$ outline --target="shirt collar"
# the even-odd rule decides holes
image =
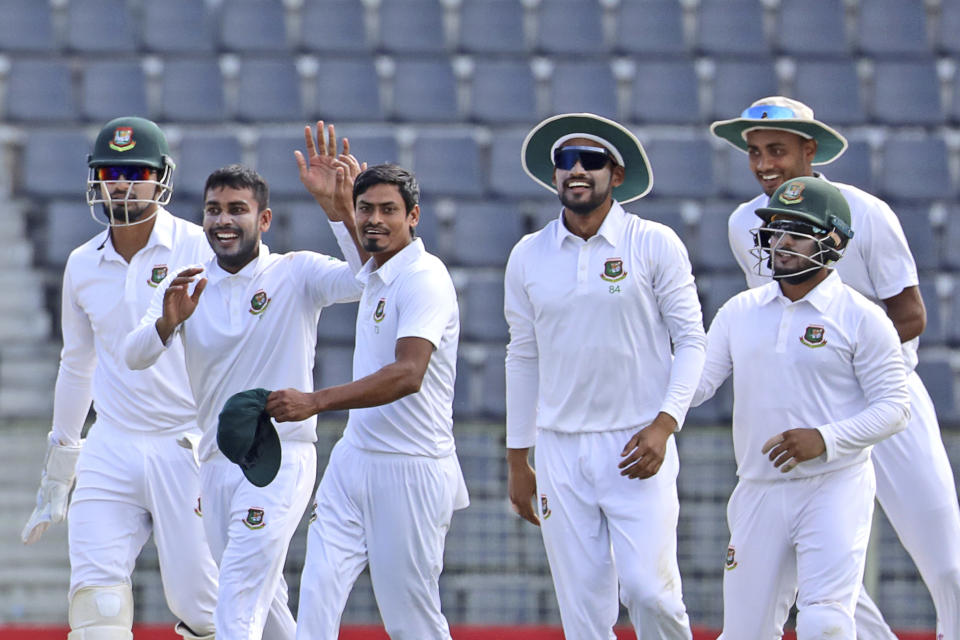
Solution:
[[[366,262],[356,276],[357,280],[365,284],[375,273],[384,284],[389,284],[410,265],[426,253],[421,238],[415,237],[409,244],[388,260],[379,268],[372,257]]]
[[[836,296],[843,284],[835,269],[831,269],[829,275],[797,302],[807,301],[819,311],[824,312],[832,299]],[[783,295],[778,281],[775,280],[763,287],[759,294],[759,301],[762,306],[776,300],[782,300],[785,305],[795,303]]]
[[[209,260],[205,268],[206,272],[206,276],[210,285],[232,277],[238,277],[247,280],[251,280],[261,273],[266,267],[270,253],[269,247],[261,241],[258,256],[236,273],[231,273],[223,269],[218,263],[215,255]]]
[[[153,227],[146,244],[142,250],[150,249],[156,246],[161,246],[169,250],[173,250],[173,241],[174,223],[173,216],[160,206],[155,214]],[[113,246],[111,231],[108,227],[103,249],[100,255],[100,261],[108,260],[125,261],[119,254]]]
[[[627,214],[620,204],[620,203],[614,200],[596,235],[602,237],[612,246],[616,246],[622,235],[626,222],[626,218]],[[561,246],[566,238],[574,238],[580,240],[580,238],[567,229],[564,223],[563,216],[563,211],[562,209],[557,224],[556,238],[557,248]]]

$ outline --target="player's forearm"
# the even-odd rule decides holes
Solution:
[[[129,368],[135,370],[145,369],[154,364],[166,348],[166,343],[160,336],[154,322],[143,322],[136,329],[126,336],[124,340],[123,351],[124,361]]]
[[[331,411],[362,408],[384,405],[419,391],[424,374],[415,365],[402,362],[394,362],[367,376],[346,384],[330,387],[313,392],[312,396],[315,405],[316,413]]]
[[[72,373],[62,365],[55,384],[52,428],[53,438],[61,444],[74,446],[79,443],[83,427],[91,404],[92,392],[92,385],[90,376],[79,375]]]
[[[875,402],[850,418],[818,427],[826,447],[827,461],[846,455],[851,455],[866,447],[870,446],[904,429],[910,418],[909,400],[891,401]]]

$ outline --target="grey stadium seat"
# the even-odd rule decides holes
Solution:
[[[916,371],[923,381],[933,401],[938,417],[942,423],[956,423],[958,416],[955,387],[956,376],[948,361],[942,360],[922,360],[917,366]]]
[[[876,182],[873,175],[871,163],[872,150],[868,142],[860,140],[849,141],[848,148],[841,157],[829,164],[815,168],[832,181],[850,184],[866,191],[873,192]]]
[[[742,272],[731,251],[728,240],[728,218],[733,209],[727,202],[711,206],[706,206],[702,211],[700,218],[693,227],[693,237],[688,245],[690,256],[697,273],[723,272],[739,276]],[[729,293],[729,288],[722,292]],[[760,219],[756,219],[759,225]]]
[[[333,343],[349,345],[353,346],[355,338],[358,303],[343,303],[331,305],[323,310],[318,325],[318,343],[329,345]],[[337,253],[336,257],[340,257]]]
[[[177,166],[174,176],[175,200],[182,194],[202,199],[204,185],[208,175],[218,168],[242,161],[242,148],[236,136],[231,132],[222,133],[206,132],[192,130],[183,137],[175,158]]]
[[[65,131],[38,129],[27,130],[21,163],[23,183],[20,187],[21,192],[41,197],[58,197],[76,199],[78,206],[86,207],[85,198],[86,181],[88,173],[87,158],[93,143],[81,132],[73,128]]]
[[[851,58],[834,61],[811,60],[813,61],[798,60],[794,84],[793,97],[812,107],[818,120],[832,125],[860,124],[865,120],[866,116],[855,62]]]
[[[551,113],[562,113],[585,112],[592,113],[613,119],[617,118],[617,83],[608,60],[593,61],[557,62],[551,77]]]
[[[368,52],[373,50],[367,37],[364,20],[365,3],[354,0],[307,0],[302,7],[300,45],[305,50],[325,54],[338,55]]]
[[[718,155],[715,162],[715,168],[719,183],[719,189],[725,197],[735,198],[741,201],[748,201],[761,193],[761,188],[753,172],[750,167],[747,155],[741,151],[729,145],[725,144],[718,149]]]
[[[300,78],[293,60],[288,58],[272,59],[260,59],[252,58],[244,61],[240,70],[237,115],[238,120],[253,122],[272,121],[302,121],[305,115],[301,103]]]
[[[643,199],[628,204],[624,207],[628,212],[633,213],[644,219],[660,223],[670,227],[678,236],[683,241],[688,234],[686,224],[681,214],[680,206],[677,202],[668,200]],[[559,214],[556,207],[553,212],[554,217]],[[547,215],[549,209],[544,213]]]
[[[594,56],[606,54],[610,49],[605,45],[602,24],[602,8],[599,0],[542,0],[537,8],[538,22],[536,49],[545,53],[562,56],[589,55]]]
[[[164,66],[161,84],[162,88],[161,107],[162,118],[167,120],[193,122],[219,122],[226,119],[222,74],[216,59],[204,58],[185,59],[178,58],[166,60]]]
[[[687,50],[683,35],[683,7],[674,0],[648,0],[644,2],[621,2],[617,22],[617,38],[616,47],[618,51],[629,55],[642,56],[682,56]]]
[[[469,112],[472,118],[482,122],[497,123],[532,123],[537,121],[535,80],[529,62],[526,58],[512,59],[477,59],[472,79],[471,104]]]
[[[441,132],[435,133],[427,131],[418,135],[414,143],[413,167],[424,194],[435,195],[479,196],[485,192],[485,180],[482,169],[480,148],[472,132]]]
[[[383,0],[380,9],[380,46],[386,53],[405,54],[442,54],[445,48],[443,26],[443,9],[440,0]]]
[[[950,197],[956,192],[952,185],[948,165],[948,153],[945,142],[942,138],[936,137],[916,139],[893,136],[885,142],[883,150],[883,163],[882,182],[879,186],[883,193],[893,199],[932,199]]]
[[[713,147],[705,137],[699,136],[693,139],[669,138],[659,138],[644,144],[654,177],[653,188],[649,195],[657,197],[707,197],[715,194],[717,190],[713,166]]]
[[[85,119],[100,122],[106,122],[119,114],[149,117],[146,90],[146,80],[139,60],[123,60],[121,61],[93,61],[84,65],[81,93],[81,113]]]
[[[782,2],[777,17],[777,36],[774,42],[779,51],[799,58],[822,57],[844,58],[849,55],[851,47],[844,29],[844,7],[841,0],[819,0],[815,2],[804,2],[800,1]]]
[[[872,117],[881,123],[891,125],[938,125],[944,122],[944,114],[940,101],[939,82],[935,60],[930,58],[916,61],[892,61],[878,62],[875,67],[873,80],[874,90],[872,105]]]
[[[294,154],[294,149],[304,151],[305,142],[302,133],[292,134],[284,133],[279,135],[271,132],[261,136],[256,145],[256,169],[270,185],[271,194],[280,197],[306,198],[310,196],[300,181],[298,170]]]
[[[15,52],[49,52],[54,50],[55,44],[50,3],[33,0],[1,0],[0,5],[0,15],[4,16],[0,24],[0,51]]]
[[[406,58],[397,60],[394,87],[394,102],[391,117],[402,121],[425,122],[452,122],[458,120],[457,83],[450,60],[445,58],[429,59]]]
[[[905,204],[896,206],[895,211],[899,219],[918,268],[921,272],[931,272],[936,270],[940,267],[938,238],[931,223],[930,214],[930,209],[927,205]]]
[[[879,56],[900,57],[906,55],[922,56],[931,54],[932,49],[927,39],[926,10],[922,2],[905,2],[901,0],[860,0],[857,27],[857,48],[868,56]]]
[[[65,200],[54,200],[48,204],[44,213],[45,229],[41,246],[41,261],[49,267],[60,268],[64,265],[71,251],[105,229],[106,227],[95,222],[91,216],[88,206],[83,198],[82,193],[78,193],[72,198]]]
[[[468,53],[491,54],[520,54],[526,50],[524,27],[524,8],[521,0],[472,0],[461,5],[459,27],[460,31],[458,42],[459,48]]]
[[[941,345],[945,344],[947,337],[947,328],[943,321],[943,306],[936,287],[935,277],[931,275],[921,274],[919,278],[919,288],[926,310],[927,324],[920,338],[920,344],[924,347]]]
[[[390,132],[375,132],[363,127],[355,128],[347,125],[337,128],[337,133],[341,140],[345,137],[349,139],[351,152],[361,162],[366,162],[371,166],[377,164],[398,162],[398,147],[395,136]]]
[[[940,6],[938,45],[941,50],[954,55],[960,54],[960,40],[957,36],[960,31],[960,3],[952,2],[943,2]]]
[[[523,220],[520,212],[515,203],[507,201],[495,201],[485,200],[480,202],[458,202],[452,222],[452,245],[450,253],[447,257],[449,264],[458,264],[468,266],[480,266],[503,267],[506,263],[510,251],[523,234]]]
[[[503,311],[504,295],[503,272],[490,273],[482,272],[472,274],[465,286],[460,288],[458,295],[460,306],[461,340],[506,344],[508,337],[508,330]]]
[[[943,253],[944,266],[955,271],[960,269],[960,206],[955,204],[948,209],[944,237],[944,255]],[[953,324],[958,330],[958,336],[960,336],[960,315],[955,315]],[[960,300],[960,295],[954,298]]]
[[[380,82],[373,59],[363,56],[356,56],[348,59],[324,58],[320,63],[316,80],[317,87],[315,111],[312,117],[334,122],[351,121],[377,121],[383,119],[379,84]]]
[[[729,119],[737,116],[749,105],[759,98],[778,94],[778,79],[772,60],[750,61],[727,60],[721,59],[717,61],[712,83],[713,87],[713,98],[709,115],[711,120]]]
[[[170,54],[190,54],[213,53],[216,43],[213,15],[209,12],[208,3],[191,0],[164,0],[164,2],[143,2],[143,19],[141,23],[141,30],[143,47],[149,51]]]
[[[137,26],[131,13],[129,3],[124,0],[72,0],[67,6],[66,42],[70,50],[88,53],[120,53],[133,52],[137,46]]]
[[[283,0],[224,0],[219,9],[219,35],[221,47],[225,50],[242,54],[254,52],[267,53],[271,52],[276,53],[285,52],[289,50],[284,14]]]
[[[303,195],[306,199],[292,200],[272,200],[272,207],[274,214],[274,224],[280,223],[277,236],[275,240],[276,250],[289,251],[307,250],[342,258],[342,253],[324,212],[315,201],[307,195],[304,188]]]
[[[632,102],[630,113],[633,119],[641,123],[656,123],[696,124],[701,121],[699,93],[699,80],[693,60],[679,59],[681,60],[651,61],[637,60],[636,71],[633,81]]]
[[[530,178],[523,170],[520,155],[523,140],[527,134],[527,130],[506,130],[502,129],[494,132],[490,149],[490,172],[491,190],[498,195],[509,197],[540,197],[547,196],[548,192]]]
[[[12,62],[6,84],[6,120],[27,122],[66,121],[75,119],[78,112],[76,99],[74,94],[70,67],[68,63],[62,60],[30,59],[17,59]]]
[[[708,55],[732,55],[753,56],[762,55],[768,51],[762,26],[763,6],[759,0],[701,0],[698,10],[696,49]]]

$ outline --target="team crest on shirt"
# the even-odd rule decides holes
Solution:
[[[168,273],[168,269],[167,265],[158,265],[153,267],[150,278],[147,282],[151,287],[157,287],[159,283],[163,281],[166,277]]]
[[[374,321],[378,323],[384,320],[385,314],[385,298],[381,298],[378,303],[374,312],[373,317]]]
[[[136,142],[133,138],[133,129],[130,127],[119,127],[115,129],[113,140],[109,143],[109,147],[115,151],[124,152],[134,148],[136,146]]]
[[[194,507],[194,512],[197,516],[202,517],[202,511],[201,498],[198,496],[197,502],[195,508]]]
[[[264,516],[264,510],[261,508],[249,508],[248,513],[242,522],[250,529],[259,529],[265,527]]]
[[[605,261],[604,266],[604,271],[601,275],[602,279],[609,282],[617,282],[623,280],[627,274],[623,268],[623,260],[619,258],[610,258]]]
[[[541,514],[544,519],[548,519],[552,512],[548,506],[547,494],[540,494],[541,510]]]
[[[817,325],[808,325],[803,336],[799,338],[802,344],[811,348],[816,348],[824,346],[828,343],[824,338],[824,327]]]
[[[316,521],[318,516],[317,513],[317,508],[318,506],[316,500],[312,506],[311,513],[308,520],[308,523],[312,523]]]
[[[734,569],[739,565],[735,558],[735,549],[733,545],[728,546],[725,564],[725,569],[730,570]]]
[[[251,297],[249,313],[257,315],[264,313],[272,299],[268,297],[264,290],[259,290]]]
[[[781,202],[788,205],[796,204],[802,201],[803,199],[802,193],[805,187],[804,183],[798,182],[790,184],[778,197]]]

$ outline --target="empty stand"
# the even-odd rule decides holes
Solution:
[[[106,122],[119,114],[149,117],[146,88],[146,80],[139,60],[122,60],[118,61],[96,61],[87,63],[84,67],[81,89],[81,114],[85,119],[100,122]]]
[[[170,59],[165,62],[161,83],[162,87],[161,108],[162,118],[167,120],[193,122],[219,122],[226,119],[226,113],[222,74],[217,60],[204,57],[191,59]]]
[[[461,5],[460,12],[458,46],[465,52],[483,54],[520,54],[526,50],[524,26],[524,8],[521,0],[472,0]]]
[[[525,172],[522,167],[520,155],[523,141],[528,132],[524,130],[500,130],[494,132],[490,148],[490,174],[491,190],[498,195],[510,197],[538,197],[545,196],[549,193],[541,186],[533,181]]]
[[[325,346],[335,343],[353,346],[355,338],[358,303],[341,303],[332,305],[323,309],[318,327],[318,343]],[[340,257],[338,252],[335,256]]]
[[[894,199],[932,199],[952,196],[955,192],[952,185],[948,165],[948,154],[945,141],[939,137],[917,139],[906,137],[893,136],[885,142],[883,149],[882,191],[888,196]]]
[[[440,0],[383,0],[380,6],[379,13],[380,34],[379,41],[380,48],[387,53],[398,54],[442,54],[445,49],[445,43],[443,19],[443,7]]]
[[[644,219],[663,224],[671,228],[683,241],[688,233],[687,227],[682,215],[680,205],[674,201],[650,199],[644,199],[627,204],[624,208],[628,211]],[[554,211],[555,216],[558,211]]]
[[[832,60],[801,60],[797,64],[793,97],[812,107],[818,120],[832,125],[861,124],[866,118],[859,78],[855,63],[852,59]]]
[[[664,61],[652,60],[638,60],[634,77],[630,113],[633,119],[641,123],[655,123],[696,124],[701,122],[699,91],[699,81],[694,61],[685,59]]]
[[[562,113],[585,112],[592,113],[613,119],[617,118],[617,85],[610,64],[607,60],[579,62],[558,62],[555,66],[551,80],[551,113]]]
[[[208,3],[194,0],[165,0],[161,2],[147,2],[143,4],[143,19],[141,23],[142,45],[148,51],[166,54],[192,54],[213,53],[217,41],[214,21],[208,9]]]
[[[610,50],[605,41],[602,24],[602,6],[598,0],[542,0],[537,8],[538,16],[538,24],[536,44],[538,50],[548,54],[555,54],[561,56],[583,55],[598,56],[606,53]]]
[[[938,417],[942,422],[956,420],[958,412],[957,408],[955,386],[955,373],[947,360],[926,360],[922,359],[915,369],[923,381],[933,401]]]
[[[69,63],[58,59],[19,59],[12,62],[6,85],[6,120],[29,122],[58,121],[69,121],[76,117],[78,112],[77,103],[74,93],[72,74]]]
[[[940,267],[938,236],[930,220],[930,209],[927,205],[904,204],[896,206],[895,211],[899,219],[918,269],[922,272],[932,272]]]
[[[478,196],[485,192],[485,179],[482,171],[480,147],[473,133],[469,131],[460,132],[456,131],[423,131],[415,140],[413,148],[413,167],[423,192],[432,196],[443,195]]]
[[[848,56],[851,48],[845,29],[845,11],[842,0],[818,0],[814,2],[781,2],[777,18],[777,28],[774,44],[781,52],[803,58],[827,56],[838,58]]]
[[[711,196],[717,192],[713,170],[713,147],[705,137],[698,137],[690,139],[679,139],[657,138],[646,143],[645,147],[654,177],[653,189],[650,194],[657,197],[685,197],[690,198]]]
[[[133,52],[137,45],[137,26],[132,16],[129,3],[124,0],[72,0],[67,3],[66,42],[70,50],[86,53],[124,53]]]
[[[173,200],[179,200],[181,194],[199,199],[203,197],[203,188],[208,175],[218,168],[242,161],[242,147],[234,134],[227,132],[214,132],[190,131],[182,140],[175,158],[177,165],[174,176],[174,184],[176,195]]]
[[[223,50],[246,54],[255,52],[274,53],[289,51],[289,45],[284,16],[283,0],[223,0],[219,8],[219,29],[220,45]]]
[[[340,258],[342,259],[342,253],[325,214],[314,200],[281,200],[271,201],[274,215],[274,227],[279,224],[283,229],[277,229],[277,236],[271,245],[272,250],[287,252],[301,250],[312,251]],[[303,195],[307,195],[305,189]]]
[[[493,201],[485,200],[478,202],[462,202],[457,204],[451,230],[451,250],[448,256],[448,264],[458,264],[468,266],[480,266],[503,267],[513,246],[523,234],[523,218],[515,203],[507,201]]]
[[[957,37],[960,32],[960,3],[952,2],[942,2],[940,5],[940,12],[937,44],[940,49],[950,54],[955,55],[960,54],[960,38]]]
[[[944,266],[952,270],[960,270],[960,208],[955,203],[948,211],[944,234],[944,253],[943,258]],[[953,324],[960,329],[960,315],[953,315],[955,320]],[[960,300],[960,295],[955,297]]]
[[[309,198],[307,191],[300,181],[298,169],[294,155],[294,150],[305,151],[304,135],[300,132],[294,134],[270,132],[261,136],[256,145],[256,169],[268,182],[271,192],[271,196],[284,197]]]
[[[944,320],[944,311],[942,302],[937,290],[934,276],[921,274],[919,280],[919,288],[926,310],[926,326],[920,338],[920,344],[925,347],[942,345],[946,342],[947,330]]]
[[[682,56],[686,51],[683,30],[683,9],[681,3],[671,0],[650,0],[643,2],[621,2],[617,24],[617,36],[616,47],[618,51],[629,55],[642,56]]]
[[[857,39],[856,46],[862,52],[871,56],[882,56],[899,57],[907,55],[921,56],[929,54],[931,50],[928,40],[926,20],[926,10],[923,2],[904,2],[900,0],[861,0],[858,4]]]
[[[326,54],[341,55],[352,53],[361,53],[371,51],[372,47],[367,36],[364,17],[365,11],[365,3],[355,0],[307,0],[302,8],[300,41],[301,47],[309,51]]]
[[[55,43],[50,3],[33,0],[1,0],[0,5],[0,16],[4,16],[0,23],[0,51],[11,52],[49,52],[54,50]]]
[[[853,185],[868,192],[872,192],[876,182],[873,177],[871,156],[872,152],[870,145],[865,140],[849,141],[847,150],[837,159],[829,164],[816,167],[814,169],[821,172],[832,181]]]
[[[393,86],[393,103],[392,116],[399,121],[434,122],[452,122],[458,119],[457,83],[450,60],[444,58],[430,59],[407,59],[397,60]]]
[[[58,270],[65,264],[70,253],[76,248],[96,235],[105,231],[106,227],[97,223],[91,216],[88,206],[80,195],[67,200],[55,200],[50,202],[44,215],[45,221],[45,230],[40,258],[45,265]]]
[[[688,245],[692,261],[698,274],[704,273],[723,272],[736,275],[740,281],[739,286],[734,279],[733,292],[743,288],[742,272],[731,251],[728,238],[728,219],[734,208],[728,203],[718,203],[704,207],[698,220],[693,226],[694,234],[692,244]],[[729,296],[732,290],[728,287],[721,287],[720,294]],[[717,302],[722,304],[725,300],[714,300],[710,303]],[[761,221],[757,218],[758,227]]]
[[[717,312],[729,299],[747,288],[746,281],[741,270],[737,269],[737,271],[713,275],[697,273],[695,277],[701,300],[704,325],[708,329]],[[726,231],[721,235],[714,236],[715,242],[719,247],[730,253]],[[692,255],[693,259],[697,260],[696,255]],[[726,223],[725,217],[722,223]]]
[[[724,196],[744,201],[752,199],[761,193],[761,188],[753,172],[750,167],[747,155],[743,152],[729,145],[725,144],[719,148],[715,168],[720,190]]]
[[[383,116],[379,85],[380,81],[372,58],[358,56],[344,59],[324,58],[320,63],[316,78],[316,100],[314,117],[334,122],[373,120],[381,120]]]
[[[386,132],[377,132],[365,127],[354,129],[349,126],[337,127],[337,134],[342,138],[346,137],[349,141],[351,153],[361,162],[367,162],[370,166],[378,164],[398,162],[398,148],[396,139],[392,133]]]
[[[933,58],[914,61],[890,61],[878,62],[875,66],[873,78],[874,93],[872,102],[872,116],[881,123],[892,125],[938,125],[944,121],[944,113],[940,102],[939,81],[936,68],[936,62]]]
[[[299,121],[305,117],[301,102],[300,77],[292,59],[260,59],[252,58],[244,61],[240,69],[237,114],[239,120],[255,122],[268,121]]]
[[[85,197],[86,181],[88,173],[87,157],[91,150],[92,143],[78,128],[67,130],[33,129],[26,131],[20,164],[22,172],[19,177],[21,192],[38,197],[60,197],[74,199],[79,207],[86,207]]]
[[[727,119],[738,116],[745,108],[758,99],[768,96],[779,94],[778,78],[772,60],[749,61],[718,60],[712,80],[712,90],[713,98],[709,115],[712,120]]]
[[[696,49],[708,55],[728,56],[733,55],[754,57],[768,50],[763,30],[763,7],[760,0],[701,0],[698,10]]]
[[[471,275],[466,285],[459,289],[458,296],[460,307],[461,336],[463,340],[468,340],[506,344],[508,337],[508,331],[503,311],[504,297],[503,272],[492,273],[480,272]]]
[[[529,61],[525,58],[502,59],[476,59],[472,82],[470,113],[471,117],[482,122],[496,123],[532,123],[537,121],[535,80]]]

